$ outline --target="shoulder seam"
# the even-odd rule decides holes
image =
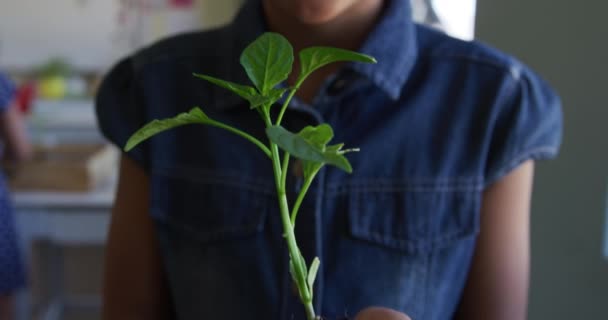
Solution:
[[[521,77],[523,68],[517,60],[510,58],[510,63],[502,63],[486,58],[475,55],[455,54],[449,54],[433,52],[428,55],[429,58],[440,58],[461,60],[487,66],[492,67],[506,73],[509,73],[514,80],[518,81]]]

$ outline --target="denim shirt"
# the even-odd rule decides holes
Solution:
[[[355,171],[350,175],[330,166],[321,170],[301,208],[295,233],[307,263],[317,256],[322,260],[314,290],[315,311],[329,320],[353,315],[366,306],[384,306],[407,312],[414,320],[452,319],[463,291],[479,231],[482,190],[526,160],[555,157],[561,140],[561,109],[558,97],[546,83],[518,61],[482,44],[457,40],[412,22],[409,0],[388,0],[382,17],[359,50],[377,58],[377,65],[349,64],[325,81],[310,106],[296,99],[289,107],[283,123],[291,131],[326,121],[335,129],[335,140],[362,151],[347,155]],[[292,286],[270,161],[250,142],[217,128],[192,124],[162,133],[127,154],[149,173],[151,188],[151,215],[155,223],[177,319],[304,319],[304,311]],[[259,1],[248,1],[232,24],[215,30],[181,35],[164,40],[121,61],[107,76],[98,94],[97,109],[100,127],[109,140],[121,147],[137,128],[154,119],[170,117],[198,105],[212,118],[240,128],[266,142],[263,123],[245,102],[228,92],[190,76],[195,71],[241,83],[249,83],[239,63],[240,52],[266,28]],[[288,196],[292,203],[303,182],[296,160],[287,182]]]

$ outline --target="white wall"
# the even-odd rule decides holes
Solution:
[[[608,26],[606,22],[607,1],[535,0],[479,0],[476,34],[479,38],[507,51],[514,53],[543,75],[560,93],[564,104],[565,126],[564,142],[561,154],[556,161],[540,164],[538,168],[532,215],[532,270],[530,320],[608,319],[608,261],[603,257],[602,246],[605,222],[606,186],[608,179],[608,55]]]
[[[71,64],[84,69],[103,69],[124,54],[166,35],[190,29],[213,27],[227,22],[232,18],[236,10],[243,0],[196,0],[194,9],[184,10],[153,10],[140,19],[139,13],[124,15],[130,21],[121,27],[117,24],[120,8],[120,0],[0,0],[0,67],[12,69],[26,69],[45,62],[52,57],[63,57],[68,59]]]
[[[49,57],[67,57],[77,66],[88,69],[106,65],[112,56],[112,36],[115,31],[115,25],[118,2],[112,0],[3,0],[0,3],[0,66],[11,68],[26,68],[34,64],[44,63]]]

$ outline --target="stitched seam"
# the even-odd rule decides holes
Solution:
[[[467,186],[439,187],[344,187],[337,190],[329,190],[325,196],[331,196],[348,194],[357,193],[383,193],[390,192],[388,193],[411,192],[439,192],[443,193],[460,192],[472,192],[479,191],[483,190],[483,185],[471,185]]]
[[[426,58],[433,59],[453,59],[464,60],[468,62],[493,67],[501,71],[510,73],[511,69],[515,66],[513,63],[501,63],[497,61],[477,55],[469,55],[462,53],[447,53],[431,52]]]
[[[269,183],[262,182],[264,179],[248,178],[241,177],[237,172],[226,172],[222,174],[211,173],[211,171],[182,167],[178,168],[174,167],[166,167],[164,168],[157,168],[152,170],[152,173],[169,178],[183,179],[201,185],[218,185],[237,188],[272,196],[275,194]]]
[[[333,194],[339,194],[355,192],[401,192],[405,191],[424,192],[428,192],[439,191],[443,192],[466,191],[478,191],[482,189],[484,180],[480,177],[474,178],[416,178],[403,181],[402,180],[380,179],[365,179],[332,184],[327,186],[327,192]]]
[[[475,235],[475,228],[464,228],[460,229],[455,232],[434,237],[431,239],[404,239],[396,238],[400,235],[386,234],[365,230],[357,226],[352,227],[353,236],[360,239],[365,240],[385,246],[399,249],[411,252],[422,252],[436,249],[444,246],[448,242],[469,237]]]

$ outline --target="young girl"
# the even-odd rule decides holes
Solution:
[[[561,112],[558,97],[537,75],[513,58],[478,43],[460,41],[412,22],[409,0],[248,0],[231,25],[216,30],[182,35],[160,42],[121,61],[107,76],[98,96],[97,109],[101,130],[121,148],[131,134],[150,120],[170,117],[200,105],[211,118],[233,125],[264,139],[264,129],[256,113],[231,93],[188,76],[194,71],[240,83],[247,83],[245,73],[238,64],[241,51],[265,30],[282,33],[294,46],[295,52],[310,46],[333,46],[359,51],[376,57],[377,65],[339,64],[322,69],[306,81],[282,122],[290,131],[327,121],[336,131],[335,140],[362,151],[348,156],[355,170],[351,176],[331,167],[320,172],[300,210],[296,232],[306,262],[318,255],[322,261],[314,291],[316,312],[329,320],[354,315],[368,306],[381,306],[407,313],[413,320],[466,319],[520,320],[526,318],[529,254],[529,211],[534,161],[556,156],[561,138]],[[291,283],[270,165],[263,154],[238,137],[213,127],[187,126],[161,134],[123,156],[107,251],[103,319],[303,319],[304,313]],[[287,182],[291,200],[302,184],[301,173],[295,169]]]
[[[13,213],[9,200],[8,190],[3,177],[0,172],[0,319],[12,320],[14,316],[13,296],[14,292],[25,284],[25,271],[23,267],[17,244]],[[15,93],[15,87],[5,74],[0,73],[0,139],[3,145],[3,157],[15,161],[20,161],[28,158],[31,153],[31,149],[26,137],[21,116],[14,103]]]

